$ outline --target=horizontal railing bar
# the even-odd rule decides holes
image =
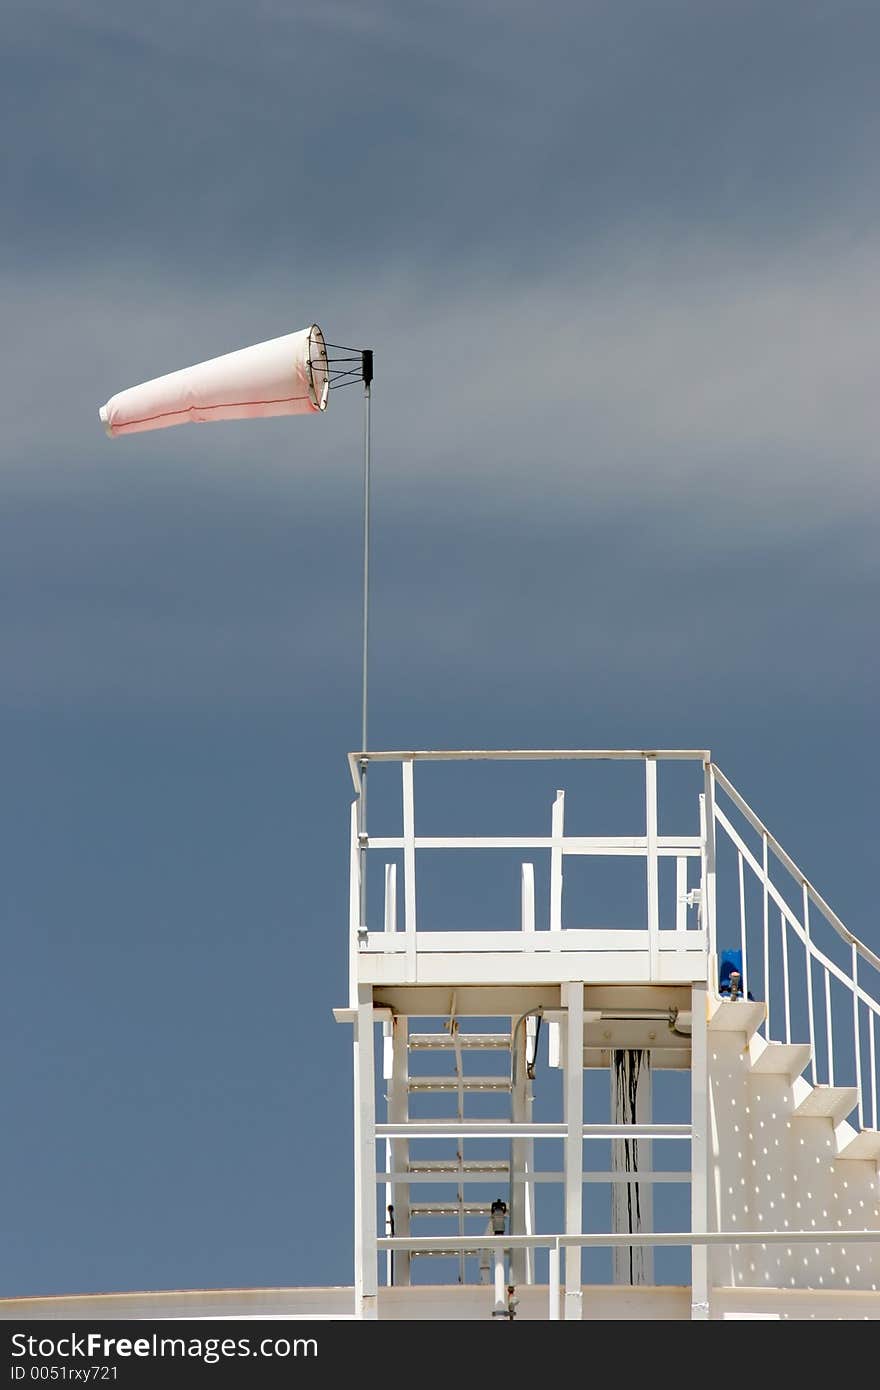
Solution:
[[[523,750],[484,749],[480,750],[417,750],[353,751],[348,754],[349,767],[356,792],[360,792],[359,765],[372,762],[429,761],[528,761],[601,760],[622,761],[647,759],[697,761],[708,765],[711,760],[711,750],[634,749],[600,750],[545,749]]]
[[[554,844],[552,837],[546,836],[416,836],[413,842],[415,850],[457,849],[550,850]],[[561,852],[565,855],[645,856],[647,852],[646,837],[632,836],[568,836],[561,840]],[[698,857],[702,851],[699,837],[660,836],[657,841],[658,853],[664,857]],[[406,842],[404,836],[373,836],[363,835],[358,842],[361,848],[386,851],[405,849]]]
[[[394,1138],[455,1138],[460,1136],[470,1138],[565,1138],[569,1127],[563,1122],[529,1122],[470,1120],[455,1119],[432,1121],[422,1120],[375,1124],[375,1139]],[[583,1124],[582,1131],[583,1139],[687,1139],[691,1137],[692,1127],[688,1124],[645,1124]]]
[[[485,1176],[474,1176],[467,1170],[450,1169],[449,1171],[433,1171],[428,1173],[412,1172],[408,1170],[376,1172],[376,1182],[424,1183],[453,1185],[459,1183],[488,1185],[497,1183],[498,1173],[488,1171]],[[636,1173],[589,1171],[582,1172],[582,1183],[609,1183],[630,1184],[643,1182],[666,1183],[690,1183],[692,1174],[687,1170],[675,1171],[640,1171]],[[531,1183],[562,1183],[566,1175],[561,1171],[538,1170],[527,1174],[517,1173],[514,1179],[516,1185],[525,1186]]]
[[[732,784],[715,764],[711,764],[714,778],[757,832],[767,837],[767,842],[776,857],[799,884],[805,888],[811,899],[829,923],[842,939],[856,948],[863,957],[880,971],[880,958],[855,936],[849,930],[822,897]]]
[[[467,929],[462,931],[452,928],[433,931],[419,931],[414,934],[415,949],[426,953],[451,952],[522,954],[608,951],[643,952],[649,948],[648,930],[641,927],[597,927],[567,927],[555,932],[548,929],[526,932],[516,929]],[[698,952],[705,949],[705,933],[698,928],[681,930],[664,926],[658,933],[658,947],[663,953],[677,951]],[[403,932],[370,931],[360,945],[364,954],[404,954],[414,938]]]
[[[486,1234],[482,1236],[384,1237],[377,1240],[378,1249],[386,1250],[472,1248],[478,1238],[480,1248],[489,1250],[526,1249],[590,1246],[668,1246],[774,1244],[880,1243],[880,1230],[824,1230],[815,1230],[696,1232],[615,1232],[571,1234],[503,1235]]]

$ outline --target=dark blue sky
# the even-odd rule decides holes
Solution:
[[[656,3],[332,3],[328,5],[10,0],[2,37],[4,366],[2,400],[3,1019],[0,1294],[351,1281],[350,1037],[330,1016],[346,992],[348,751],[359,743],[361,422],[357,388],[335,394],[326,418],[193,427],[108,442],[96,409],[119,388],[317,320],[331,341],[375,347],[372,746],[707,746],[857,936],[880,950],[875,898],[878,662],[878,150],[880,16],[872,3]]]

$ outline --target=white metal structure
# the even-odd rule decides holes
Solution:
[[[880,1318],[880,1144],[877,1071],[880,958],[851,934],[704,750],[354,752],[349,761],[356,794],[350,817],[349,999],[334,1015],[353,1029],[355,1261],[353,1288],[199,1291],[0,1301],[0,1317],[312,1317],[381,1319]],[[429,781],[428,764],[445,765],[446,802],[469,831],[486,806],[544,834],[417,834],[416,785]],[[509,795],[509,779],[493,802],[455,795],[453,780],[475,766],[525,777],[541,763],[554,779],[554,793],[536,806]],[[613,777],[627,778],[639,797],[625,812],[611,791]],[[370,767],[371,818],[388,815],[390,833],[367,826],[364,775]],[[489,866],[485,881],[452,870],[478,860]],[[629,880],[601,890],[602,864]],[[488,882],[503,884],[506,907],[491,907]],[[395,777],[396,796],[382,800],[382,776]],[[672,1277],[661,1265],[671,1250],[680,1263]],[[738,971],[721,984],[726,961]]]
[[[357,1317],[534,1317],[575,1319],[621,1315],[704,1318],[730,1316],[880,1317],[880,1229],[877,1049],[879,957],[852,936],[704,750],[468,751],[354,753],[349,761],[356,792],[350,827],[350,982],[348,1007],[334,1013],[353,1027],[355,1102],[355,1313]],[[585,834],[567,825],[564,788],[545,807],[545,835],[427,835],[416,833],[415,767],[437,762],[552,762],[568,777],[576,764],[638,763],[643,777],[641,823],[626,834]],[[419,867],[432,851],[521,854],[519,921],[498,921],[474,899],[464,921],[444,930],[422,929]],[[564,871],[578,858],[628,861],[641,878],[644,908],[625,928],[571,921],[563,906]],[[389,763],[400,766],[400,834],[372,833],[360,803],[363,769]],[[687,763],[698,781],[689,824],[669,834],[658,791],[658,770]],[[687,1298],[654,1281],[654,1255],[666,1245],[690,1250]],[[661,1119],[651,1098],[664,1072],[686,1073],[687,1119]],[[654,1227],[662,1183],[688,1191],[686,1227]],[[583,1250],[596,1246],[614,1252],[607,1283],[583,1281]],[[365,909],[367,862],[378,854],[385,863],[376,922]],[[591,1113],[586,1075],[607,1070],[603,1113]],[[547,911],[536,908],[536,861],[546,860]],[[738,972],[722,994],[720,966],[732,949]],[[596,1142],[611,1150],[604,1171],[584,1159]],[[539,1119],[534,1111],[545,1082],[556,1112]],[[605,1218],[596,1223],[595,1183],[610,1190]],[[557,1191],[556,1226],[541,1224],[550,1189]],[[537,1061],[537,1034],[543,1023],[549,1033],[547,1065]],[[659,1156],[670,1144],[687,1155],[679,1168]],[[555,1162],[543,1162],[540,1149],[555,1149]],[[446,1276],[418,1273],[430,1262]],[[437,1102],[422,1115],[422,1096]],[[375,1060],[381,1024],[381,1067]]]

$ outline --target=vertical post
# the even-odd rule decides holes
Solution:
[[[783,988],[785,1027],[785,1042],[790,1045],[791,1039],[791,1026],[789,980],[789,969],[787,935],[787,926],[784,914],[780,909],[780,922],[783,970]]]
[[[530,1235],[535,1233],[534,1142],[531,1138],[514,1142],[521,1146],[523,1181],[523,1213],[525,1233]],[[529,1065],[534,1064],[537,1041],[538,1020],[535,1015],[529,1015],[526,1021],[524,1096],[523,1118],[530,1123],[533,1117],[533,1086],[528,1074]],[[535,931],[535,901],[534,868],[533,863],[523,863],[521,867],[521,929],[532,937]],[[530,1248],[524,1252],[523,1269],[519,1276],[528,1284],[534,1283],[534,1251]],[[524,941],[523,947],[531,950],[534,946],[534,940]],[[518,1229],[512,1223],[511,1230]]]
[[[377,1319],[377,1211],[375,1136],[375,1084],[372,985],[359,985],[357,991],[357,1012],[355,1025],[354,1074],[355,1182],[355,1311],[357,1319]]]
[[[742,958],[742,977],[740,984],[743,999],[748,997],[749,973],[747,953],[747,927],[744,876],[744,861],[742,852],[738,850],[738,868],[741,948]]]
[[[707,1233],[709,1227],[709,1166],[714,1157],[710,1152],[707,1004],[707,986],[705,982],[694,982],[692,989],[691,1084],[691,1231],[695,1234]],[[710,1283],[709,1250],[706,1244],[692,1244],[691,1249],[691,1320],[708,1320],[710,1315],[709,1298]]]
[[[528,1210],[531,1185],[526,1186],[526,1176],[529,1169],[529,1147],[533,1141],[521,1138],[510,1141],[510,1158],[509,1233],[518,1235],[530,1233]],[[514,1025],[511,1038],[511,1065],[512,1081],[511,1114],[514,1124],[531,1121],[530,1083],[527,1072],[529,1045],[527,1026],[531,1019],[521,1019]],[[530,1252],[523,1249],[512,1249],[510,1256],[511,1283],[517,1284],[526,1283]]]
[[[858,1111],[859,1129],[864,1128],[864,1104],[862,1080],[861,1043],[860,1039],[858,985],[858,951],[854,941],[851,948],[853,991],[852,991],[855,1065],[856,1073],[856,1085],[858,1092]]]
[[[351,804],[350,827],[350,878],[349,903],[349,1007],[357,1008],[358,960],[359,947],[362,857],[358,850],[358,827],[359,803],[355,801]]]
[[[657,764],[655,758],[647,757],[645,761],[646,795],[646,850],[647,872],[647,920],[649,944],[650,979],[655,982],[659,976],[659,887],[658,854]]]
[[[877,1016],[870,1010],[869,1015],[869,1052],[871,1095],[871,1128],[878,1129],[877,1082],[876,1050],[875,1037]]]
[[[392,1073],[388,1099],[389,1122],[396,1124],[406,1123],[409,1119],[408,1076],[408,1034],[409,1022],[407,1016],[398,1013],[392,1021]],[[404,1236],[410,1235],[410,1185],[406,1180],[396,1176],[391,1179],[391,1201],[394,1207],[395,1235]],[[409,1144],[406,1139],[396,1138],[389,1142],[391,1151],[390,1168],[392,1174],[406,1174],[409,1162]],[[409,1250],[394,1251],[393,1283],[397,1286],[410,1284],[411,1259]]]
[[[583,1155],[583,1071],[584,1019],[584,987],[581,981],[561,985],[562,1001],[566,1010],[564,1087],[566,1136],[564,1142],[565,1235],[582,1235]],[[565,1320],[580,1320],[582,1316],[582,1250],[580,1246],[568,1246],[565,1253]]]
[[[812,952],[809,913],[809,896],[805,881],[802,885],[803,922],[806,941],[805,958],[809,1039],[811,1050],[811,1079],[813,1086],[818,1085],[815,1031],[814,1004],[812,981]]]
[[[558,790],[552,807],[551,824],[550,905],[550,940],[557,950],[561,945],[562,913],[564,810],[565,795],[564,790]],[[560,1049],[560,1025],[551,1021],[548,1026],[548,1065],[558,1068],[561,1064]]]
[[[832,1024],[830,982],[830,973],[826,967],[824,971],[824,982],[826,1026],[827,1072],[828,1085],[834,1087],[833,1037]]]
[[[367,832],[367,798],[368,700],[369,595],[371,468],[371,387],[373,376],[373,350],[363,350],[362,355],[362,371],[364,386],[364,467],[363,534],[362,655],[361,746],[362,758],[360,763],[361,781],[359,831],[363,837]],[[366,930],[367,916],[366,887],[366,846],[361,845],[361,876],[360,925],[362,930]]]
[[[770,979],[769,926],[769,865],[767,832],[763,831],[762,836],[763,902],[764,998],[767,1010],[763,1027],[763,1033],[766,1040],[771,1038],[770,1021],[771,998]]]
[[[406,758],[402,762],[404,861],[404,913],[406,976],[407,982],[414,983],[416,979],[416,907],[415,862],[414,793],[414,771],[412,758]]]
[[[704,763],[704,882],[702,886],[702,898],[707,938],[708,964],[711,979],[717,990],[718,972],[716,932],[716,848],[715,825],[715,795],[714,774],[711,761]]]
[[[548,1311],[548,1320],[560,1320],[560,1248],[557,1240],[549,1248],[548,1289],[549,1304]]]
[[[409,1117],[408,1088],[408,1018],[404,1015],[398,1015],[383,1024],[383,1077],[387,1082],[387,1114],[390,1123],[406,1122]],[[386,1216],[390,1217],[389,1207],[393,1213],[393,1234],[402,1236],[410,1234],[409,1203],[409,1184],[399,1182],[394,1174],[407,1171],[409,1159],[409,1143],[403,1139],[386,1139],[385,1144],[387,1179],[385,1188]],[[397,933],[396,863],[386,863],[385,868],[385,902],[384,925],[386,933]],[[387,1284],[409,1284],[410,1252],[403,1251],[387,1251]]]

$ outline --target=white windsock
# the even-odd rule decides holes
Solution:
[[[118,392],[98,412],[109,437],[163,428],[183,423],[305,414],[326,410],[329,391],[329,373],[325,340],[320,328],[312,323],[307,329],[232,352]]]

